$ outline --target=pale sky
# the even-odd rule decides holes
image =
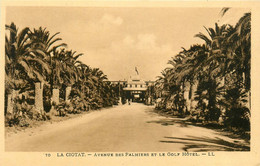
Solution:
[[[143,8],[85,7],[8,7],[6,10],[6,24],[13,22],[21,29],[25,27],[35,28],[44,27],[52,34],[59,32],[63,42],[68,43],[68,48],[84,54],[79,60],[92,67],[99,67],[108,76],[109,80],[124,80],[135,74],[135,67],[137,67],[141,77],[145,80],[154,80],[167,65],[167,61],[181,51],[181,47],[188,48],[193,44],[199,43],[203,43],[203,41],[193,36],[200,32],[207,34],[203,26],[208,27],[214,27],[215,21],[220,24],[227,23],[234,25],[243,14],[250,10],[241,8],[233,8],[221,19],[220,14],[221,8]]]

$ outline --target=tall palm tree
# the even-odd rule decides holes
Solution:
[[[219,87],[221,81],[218,81],[220,76],[221,76],[221,69],[223,65],[221,64],[225,64],[225,57],[226,57],[222,52],[221,48],[223,47],[227,32],[227,30],[229,26],[225,24],[219,27],[217,23],[215,25],[215,29],[211,28],[205,28],[210,38],[209,38],[205,35],[201,33],[195,35],[195,37],[198,37],[204,40],[209,51],[208,54],[205,65],[204,66],[206,69],[206,73],[205,71],[206,76],[204,82],[206,86],[205,87],[207,90],[208,97],[208,101],[209,119],[212,120],[218,121],[218,119],[220,115],[220,108],[217,107],[218,97],[218,96],[220,92],[218,88],[218,85]]]
[[[79,74],[77,68],[77,64],[82,63],[76,59],[80,58],[79,57],[83,55],[84,54],[77,54],[76,51],[69,50],[71,51],[65,51],[65,56],[63,60],[65,64],[65,66],[64,73],[62,74],[64,81],[65,87],[66,85],[65,96],[65,101],[67,101],[69,100],[69,96],[71,92],[72,85],[79,79]]]
[[[90,109],[90,102],[92,102],[93,94],[93,92],[95,88],[95,82],[92,78],[91,72],[92,70],[89,66],[81,62],[78,62],[76,65],[77,68],[78,78],[75,83],[72,87],[73,93],[75,96],[79,96],[80,99],[82,99],[82,104],[85,109]]]
[[[189,50],[187,50],[183,48],[183,51],[182,51],[178,54],[173,59],[168,62],[169,65],[170,63],[173,67],[168,74],[169,74],[169,80],[171,83],[173,85],[171,89],[175,89],[175,92],[172,92],[176,94],[178,88],[176,90],[176,86],[183,90],[181,90],[183,94],[181,95],[176,95],[176,97],[183,96],[183,97],[185,101],[185,111],[186,113],[190,113],[191,109],[191,102],[190,87],[191,89],[193,85],[194,75],[194,64],[189,62],[193,59],[193,53],[191,49]],[[183,101],[178,99],[177,101]],[[176,102],[175,106],[177,104]]]
[[[195,108],[197,104],[197,103],[195,100],[195,93],[197,90],[198,83],[202,74],[203,73],[199,72],[203,70],[203,63],[205,63],[205,59],[207,58],[207,53],[208,51],[205,45],[192,45],[188,50],[184,50],[185,52],[183,53],[187,54],[187,55],[183,63],[185,67],[184,69],[180,72],[185,73],[187,82],[186,84],[189,83],[190,85],[190,90],[189,88],[186,96],[189,96],[190,104],[190,111],[192,115],[195,111]]]
[[[228,125],[243,126],[248,129],[250,125],[250,116],[251,100],[250,96],[251,88],[250,86],[251,82],[250,69],[251,71],[251,12],[247,12],[241,17],[235,26],[229,34],[226,40],[227,43],[229,43],[229,49],[226,49],[226,53],[229,61],[228,70],[227,76],[231,77],[232,79],[229,83],[227,88],[227,92],[224,97],[225,97],[225,103],[227,110],[226,112],[228,119],[227,121],[232,122],[232,123]],[[232,101],[232,105],[231,102],[227,104],[227,101]],[[232,96],[232,100],[230,100],[230,96]],[[240,125],[237,123],[241,121]]]
[[[58,97],[59,90],[55,89],[56,87],[53,88],[54,76],[54,72],[59,71],[61,70],[57,68],[58,69],[52,68],[59,63],[56,60],[53,64],[53,55],[57,54],[57,50],[61,47],[65,47],[68,46],[64,43],[61,43],[54,46],[56,43],[62,40],[61,38],[54,38],[60,33],[58,32],[51,36],[49,31],[46,30],[46,28],[39,27],[38,29],[33,29],[33,31],[30,31],[29,36],[32,42],[32,44],[31,49],[35,50],[35,54],[48,62],[49,65],[51,70],[51,73],[46,75],[49,85],[50,83],[50,88],[52,91],[52,95],[55,95],[51,98],[56,102],[60,101],[57,99]],[[41,103],[42,101],[43,85],[41,82],[41,87],[37,86],[36,87],[36,93],[38,97],[38,102],[36,103]]]
[[[64,60],[65,52],[64,50],[54,49],[52,53],[51,62],[51,66],[53,70],[52,71],[52,78],[51,76],[52,84],[52,102],[56,103],[54,104],[59,104],[60,97],[59,96],[60,89],[62,84],[63,84],[64,80],[62,76],[62,72],[63,72],[65,68],[65,65],[62,60],[63,58]]]
[[[16,86],[19,81],[19,79],[25,79],[29,81],[30,82],[45,81],[45,79],[43,75],[42,76],[42,72],[49,72],[49,69],[47,64],[46,61],[35,55],[35,50],[31,48],[32,42],[29,37],[28,32],[29,34],[29,28],[24,28],[20,33],[13,22],[10,26],[6,25],[6,29],[10,31],[9,37],[7,36],[6,35],[5,49],[5,53],[6,65],[5,64],[6,71],[6,83],[11,91],[15,90],[19,90]],[[11,109],[7,109],[12,112],[13,107],[9,102],[10,108]],[[43,111],[41,105],[38,110],[39,112]],[[13,99],[7,99],[10,101]]]
[[[247,12],[240,18],[232,32],[233,33],[229,33],[229,35],[227,39],[227,42],[231,43],[230,45],[229,54],[233,52],[237,49],[239,50],[238,54],[240,61],[237,67],[243,69],[241,69],[244,76],[243,77],[243,81],[248,91],[250,88],[250,71],[251,67],[250,63],[251,57],[251,12]],[[222,17],[232,8],[222,8],[221,13]]]
[[[94,107],[102,107],[104,102],[104,98],[102,97],[103,91],[104,90],[103,87],[104,82],[102,81],[107,80],[107,76],[103,73],[103,71],[98,68],[93,68],[91,72],[91,77],[94,83],[95,83],[94,88],[94,93],[93,93],[95,104],[96,102],[96,106]]]
[[[240,19],[236,25],[234,29],[234,32],[228,36],[227,41],[228,42],[232,44],[232,50],[228,50],[228,52],[227,52],[233,60],[234,63],[230,66],[232,70],[236,70],[237,74],[240,78],[239,78],[245,87],[245,88],[249,93],[250,91],[250,85],[251,79],[250,75],[251,67],[251,13],[245,13]]]

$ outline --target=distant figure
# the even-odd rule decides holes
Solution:
[[[148,97],[148,103],[146,104],[151,105],[151,97]]]
[[[161,98],[157,98],[156,101],[156,107],[159,107],[160,101],[161,103]]]
[[[128,105],[132,104],[130,103],[130,99],[127,99],[128,103]]]

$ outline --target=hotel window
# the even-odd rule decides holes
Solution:
[[[142,88],[142,85],[139,86]]]
[[[132,88],[132,85],[129,86]]]
[[[134,86],[137,87],[137,85]]]

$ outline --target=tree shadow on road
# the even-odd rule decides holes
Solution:
[[[200,137],[188,136],[184,138],[176,137],[163,137],[168,140],[162,140],[158,142],[165,143],[169,143],[182,144],[184,145],[183,150],[186,151],[194,151],[198,152],[207,151],[250,151],[250,147],[247,145],[243,143],[239,142],[235,142],[224,140],[220,138],[216,137],[214,138],[204,137]]]
[[[159,120],[149,121],[145,122],[148,123],[153,123],[160,124],[166,126],[171,125],[180,124],[180,127],[189,127],[189,126],[184,120],[176,119],[168,119],[164,118],[163,120],[163,118]]]
[[[172,120],[168,120],[162,119],[162,120],[148,121],[145,123],[153,123],[160,124],[166,126],[170,125],[174,125],[174,122]]]
[[[230,138],[237,139],[242,139],[248,143],[250,143],[250,134],[231,131],[224,127],[220,125],[214,123],[204,124],[200,122],[194,122],[190,121],[188,117],[186,118],[181,118],[177,116],[165,114],[166,113],[155,109],[152,110],[150,109],[146,112],[154,116],[157,115],[158,117],[158,115],[162,117],[160,120],[151,121],[147,121],[147,123],[155,123],[160,124],[165,126],[179,124],[181,128],[182,127],[187,127],[194,126],[201,127],[209,129],[216,131],[216,135],[217,134],[221,136],[226,136]]]

